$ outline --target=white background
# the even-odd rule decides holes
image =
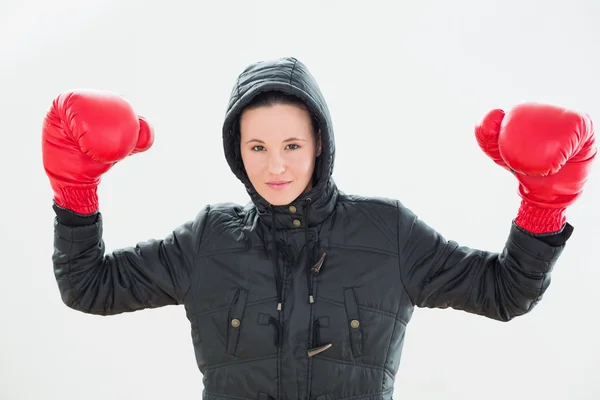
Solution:
[[[203,383],[194,359],[189,328],[182,306],[110,317],[88,316],[63,306],[52,272],[52,194],[41,164],[40,126],[46,110],[57,93],[76,87],[114,90],[126,96],[156,127],[156,143],[149,152],[124,160],[105,176],[100,191],[108,250],[165,235],[176,226],[193,217],[206,203],[249,200],[241,184],[233,177],[223,157],[220,130],[228,96],[238,73],[251,61],[289,55],[298,57],[310,67],[324,92],[333,114],[337,143],[335,179],[344,192],[398,198],[447,237],[473,247],[501,251],[519,203],[514,178],[484,156],[474,140],[473,126],[490,107],[509,107],[524,100],[551,102],[587,112],[600,123],[599,75],[600,3],[594,0],[546,1],[472,0],[440,1],[155,1],[1,1],[0,14],[1,247],[0,308],[0,400],[199,399]],[[569,221],[577,228],[555,270],[547,296],[531,314],[506,324],[451,310],[417,310],[409,328],[396,387],[395,399],[600,399],[599,289],[600,181],[596,167],[581,198],[569,211]]]

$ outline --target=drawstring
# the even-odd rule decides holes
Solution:
[[[312,262],[314,255],[314,247],[309,245],[311,241],[309,235],[310,232],[308,226],[308,215],[311,201],[311,197],[306,199],[305,220],[304,228],[305,240],[306,262],[306,267],[307,285],[309,296],[309,303],[314,303],[314,292],[312,282],[312,277],[309,272]]]
[[[315,302],[313,277],[318,275],[325,261],[326,254],[324,251],[315,264],[314,260],[320,244],[320,240],[311,237],[308,221],[309,217],[310,206],[312,202],[312,198],[307,198],[306,203],[304,223],[304,232],[305,240],[304,247],[306,255],[306,269],[307,285],[310,305]],[[276,285],[277,303],[277,312],[282,312],[283,308],[283,286],[282,273],[279,263],[280,250],[288,261],[291,257],[295,258],[288,247],[277,240],[276,233],[275,213],[272,209],[271,215],[270,240],[271,248],[272,266]],[[283,342],[283,327],[278,318],[271,316],[269,319],[269,325],[273,325],[276,330],[275,343],[278,348]],[[315,323],[313,334],[313,343],[317,346],[320,342],[320,325],[318,319]]]
[[[279,346],[282,342],[283,334],[283,328],[279,320],[272,316],[269,319],[269,324],[274,325],[276,330],[275,343],[275,344],[278,348]]]
[[[309,304],[315,303],[313,276],[318,275],[325,261],[326,254],[324,251],[316,263],[314,261],[319,245],[318,241],[312,245],[314,241],[310,236],[310,232],[308,224],[308,218],[310,207],[312,200],[310,197],[305,200],[306,204],[304,227],[305,242],[304,246],[306,255],[306,269],[307,285],[309,297]],[[271,212],[271,229],[272,263],[273,271],[276,283],[277,301],[277,311],[281,312],[283,308],[283,284],[279,262],[279,243],[276,238],[275,217],[275,213]]]
[[[318,239],[313,247],[309,245],[311,241],[309,233],[308,223],[305,223],[304,227],[305,235],[306,262],[307,276],[307,286],[309,294],[309,303],[311,304],[315,303],[313,277],[319,274],[325,260],[326,254],[325,252],[322,253],[318,261],[314,263],[315,254],[317,253],[320,241]],[[311,198],[307,198],[306,201],[307,204],[305,212],[305,218],[308,222],[308,214],[311,202]]]
[[[320,336],[320,320],[318,319],[316,319],[314,323],[313,338],[313,347],[315,347],[315,348],[320,346],[321,339]]]
[[[276,283],[277,301],[277,311],[280,312],[282,311],[282,301],[283,303],[282,294],[282,283],[281,272],[279,267],[278,258],[275,223],[275,213],[272,211],[271,216],[272,221],[271,228],[272,256],[272,265],[275,279]]]

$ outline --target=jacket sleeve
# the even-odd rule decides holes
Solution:
[[[141,242],[136,245],[106,253],[102,232],[102,216],[99,212],[91,216],[82,217],[67,210],[61,209],[55,205],[56,217],[54,223],[54,252],[52,257],[56,281],[64,303],[71,308],[85,313],[101,315],[112,315],[144,309],[181,304],[189,287],[208,212],[208,206],[199,213],[196,218],[180,226],[164,239]]]
[[[550,284],[550,274],[566,243],[573,231],[573,227],[567,223],[560,233],[542,236],[535,236],[521,229],[513,222],[504,247],[499,253],[473,249],[448,240],[421,220],[412,212],[399,203],[398,231],[399,235],[399,257],[401,276],[405,289],[415,306],[425,308],[453,308],[505,322],[529,312],[540,300]]]

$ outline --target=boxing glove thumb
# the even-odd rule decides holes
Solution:
[[[504,161],[500,152],[499,145],[499,137],[500,131],[505,114],[504,110],[498,109],[491,109],[475,127],[475,136],[478,144],[482,151],[498,165],[508,170],[511,170],[509,166]]]
[[[144,152],[151,148],[154,142],[154,130],[152,126],[145,117],[139,115],[139,135],[138,140],[136,145],[131,153],[132,155],[139,153]]]

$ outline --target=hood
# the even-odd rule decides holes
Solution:
[[[316,81],[305,65],[294,57],[285,57],[279,59],[255,62],[247,67],[238,77],[231,93],[222,130],[224,151],[226,159],[233,173],[245,186],[254,204],[260,209],[270,206],[254,189],[245,172],[240,154],[239,143],[235,126],[244,107],[257,95],[265,91],[279,91],[299,97],[306,105],[318,122],[321,130],[322,153],[316,160],[313,189],[298,199],[311,198],[313,202],[318,201],[333,183],[331,177],[333,171],[335,151],[335,144],[331,118],[326,102]]]
[[[277,310],[281,313],[284,301],[279,254],[283,254],[287,258],[295,258],[286,243],[279,240],[274,232],[279,229],[295,229],[304,231],[304,243],[303,248],[306,253],[306,272],[309,303],[314,303],[314,276],[318,274],[324,263],[326,253],[320,251],[321,243],[318,226],[331,214],[335,206],[338,192],[332,178],[335,151],[332,125],[329,111],[324,98],[313,76],[302,62],[291,56],[274,60],[256,62],[248,66],[239,76],[231,93],[222,132],[225,156],[232,171],[245,186],[262,222],[269,227],[271,233],[268,238],[263,236],[265,250],[271,255],[277,296]],[[302,195],[287,206],[272,206],[256,192],[246,174],[242,162],[236,125],[243,109],[255,96],[266,91],[279,91],[299,97],[305,104],[318,122],[321,131],[322,151],[316,160],[313,187],[311,191]],[[281,345],[281,328],[279,319],[272,317],[269,321],[276,326],[278,333],[277,346]],[[316,354],[322,350],[318,348],[309,350]]]

